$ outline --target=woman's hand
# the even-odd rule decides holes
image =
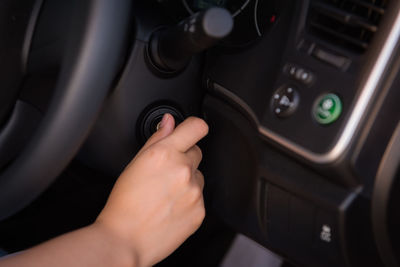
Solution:
[[[208,133],[208,126],[203,120],[192,117],[186,120],[174,130],[174,118],[166,113],[161,123],[161,127],[148,141],[126,168],[117,181],[106,205],[95,223],[99,227],[105,229],[118,240],[129,247],[136,258],[139,266],[149,266],[154,264],[166,257],[182,244],[188,237],[196,231],[203,221],[205,214],[202,191],[204,184],[203,174],[197,169],[202,158],[201,150],[195,144]]]

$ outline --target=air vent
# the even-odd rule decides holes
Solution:
[[[378,30],[379,23],[385,12],[388,0],[313,0],[311,6],[311,10],[308,22],[308,26],[312,33],[318,37],[331,43],[359,53],[366,51],[374,35]]]

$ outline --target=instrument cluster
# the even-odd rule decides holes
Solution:
[[[231,13],[234,18],[234,29],[230,36],[223,41],[221,45],[229,47],[244,47],[253,43],[267,33],[270,28],[279,18],[279,6],[276,1],[260,0],[183,0],[179,1],[175,0],[158,0],[157,2],[167,10],[169,16],[171,16],[178,21],[203,10],[213,7],[220,7],[225,8]]]

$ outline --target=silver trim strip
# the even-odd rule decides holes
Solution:
[[[194,13],[190,7],[189,6],[186,0],[182,0],[182,4],[183,4],[185,8],[188,12],[190,15],[194,14]]]
[[[213,89],[220,94],[228,98],[233,102],[240,106],[243,111],[248,115],[255,125],[259,126],[260,124],[256,115],[248,104],[234,93],[228,90],[222,86],[216,83],[213,83]]]
[[[349,144],[355,132],[359,126],[362,118],[373,96],[377,90],[383,74],[398,43],[400,38],[400,12],[398,12],[395,22],[392,28],[380,54],[359,97],[354,109],[339,140],[335,146],[325,157],[325,161],[331,161],[338,158],[345,150]]]
[[[356,132],[360,125],[362,118],[366,111],[368,106],[377,90],[380,82],[387,66],[390,62],[391,56],[395,49],[400,39],[400,11],[399,11],[390,32],[371,72],[362,90],[347,122],[337,142],[330,151],[323,153],[317,153],[309,150],[260,125],[260,124],[252,111],[248,111],[252,109],[241,99],[233,93],[220,86],[215,87],[215,89],[242,107],[254,120],[257,123],[260,134],[268,138],[308,160],[318,164],[328,164],[337,160],[343,155],[350,144]]]
[[[254,9],[254,18],[255,26],[258,36],[261,37],[262,35],[262,34],[259,27],[258,23],[258,19],[257,16],[259,0],[256,0],[255,6]]]

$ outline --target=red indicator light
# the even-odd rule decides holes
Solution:
[[[272,15],[270,19],[270,22],[273,23],[276,21],[276,15]]]

